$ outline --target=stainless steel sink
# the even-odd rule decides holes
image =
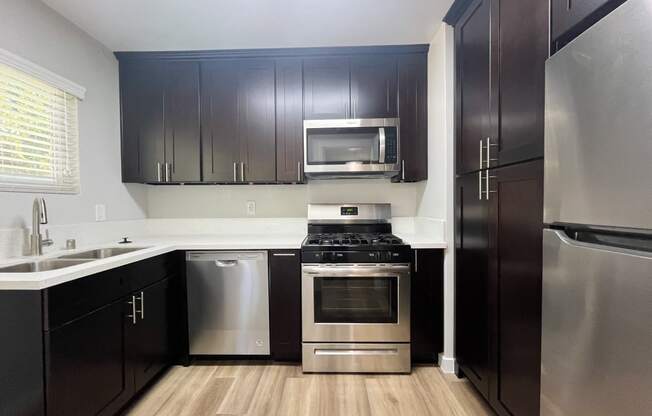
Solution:
[[[0,273],[29,273],[47,271],[59,269],[86,263],[92,260],[76,259],[51,259],[35,262],[22,263],[10,266],[0,267]]]
[[[148,247],[115,247],[111,248],[107,248],[97,249],[56,257],[59,259],[84,259],[91,260],[102,259],[119,255],[129,253],[147,248]]]

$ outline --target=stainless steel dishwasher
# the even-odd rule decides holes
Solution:
[[[270,354],[269,327],[268,264],[267,251],[227,252],[204,251],[186,252],[188,315],[190,355],[266,355]]]

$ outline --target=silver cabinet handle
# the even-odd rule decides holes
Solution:
[[[414,270],[416,274],[418,271],[418,254],[417,250],[414,250]]]
[[[142,290],[140,293],[140,314],[141,320],[143,320],[145,319],[144,310],[145,309],[144,304],[144,293]]]
[[[241,181],[244,182],[245,180],[245,166],[244,162],[241,162],[240,165]]]
[[[405,181],[405,160],[402,160],[401,163],[401,170],[402,180]]]
[[[479,189],[479,193],[478,197],[480,201],[481,200],[483,199],[483,189],[482,182],[483,184],[482,178],[483,180],[482,171],[481,169],[478,173],[478,178],[479,184],[478,182]]]
[[[293,257],[297,254],[293,253],[274,253],[271,255],[278,257]]]
[[[171,168],[170,170],[171,164],[166,162],[165,164],[164,162],[165,174],[165,180],[166,182],[170,182],[171,180]]]
[[[494,179],[497,177],[495,176],[491,176],[489,172],[486,172],[485,181],[485,185],[486,189],[485,190],[486,200],[489,201],[491,192],[492,193],[496,193],[499,191],[491,191],[490,188],[490,179]]]
[[[486,151],[486,167],[489,168],[491,167],[491,162],[498,161],[498,159],[496,158],[491,158],[490,153],[491,146],[492,147],[498,146],[498,144],[492,144],[491,141],[491,137],[487,137],[486,140],[487,140]]]
[[[300,161],[298,162],[297,163],[297,180],[298,182],[302,182],[302,178],[301,169],[302,166]]]
[[[237,162],[234,162],[233,165],[233,181],[235,182],[239,181],[237,179]]]
[[[162,174],[161,163],[159,162],[157,162],[157,182],[161,182],[162,180]]]
[[[386,140],[385,131],[384,127],[380,127],[379,130],[379,163],[384,165],[385,161],[386,145]]]
[[[483,145],[483,141],[481,138],[479,145],[479,167],[481,171],[484,167],[483,152],[484,147]]]
[[[132,319],[132,324],[136,325],[135,324],[137,323],[136,306],[136,297],[134,296],[132,296],[130,302],[127,302],[131,307],[132,310],[130,315],[127,315],[127,317]]]

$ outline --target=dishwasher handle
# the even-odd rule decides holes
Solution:
[[[230,267],[234,267],[238,264],[238,260],[215,260],[214,264],[218,267],[226,268]]]

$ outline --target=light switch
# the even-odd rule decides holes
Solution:
[[[95,220],[99,222],[104,221],[106,221],[106,206],[103,204],[96,204],[95,207]]]
[[[255,216],[256,214],[256,205],[255,201],[247,201],[246,206],[247,216]]]

